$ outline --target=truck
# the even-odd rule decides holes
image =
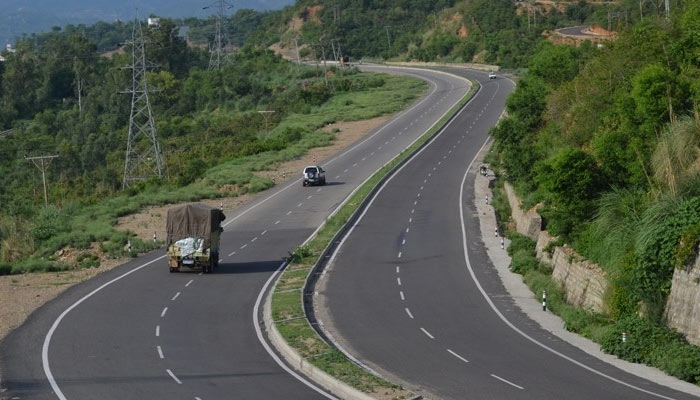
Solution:
[[[181,268],[200,269],[205,273],[210,273],[218,266],[219,260],[220,237],[223,230],[221,223],[226,218],[222,210],[200,203],[194,203],[170,208],[167,213],[166,229],[167,235],[167,255],[170,272],[179,272]]]

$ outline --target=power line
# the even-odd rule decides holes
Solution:
[[[145,52],[145,42],[140,21],[136,18],[133,30],[132,49],[132,65],[125,67],[132,70],[132,89],[124,92],[132,94],[132,99],[123,184],[124,189],[134,181],[144,180],[156,175],[160,179],[163,175],[163,169],[162,152],[157,139],[155,123],[148,94],[150,90],[148,86],[147,69],[152,66],[147,63]]]
[[[58,155],[47,155],[43,156],[28,157],[24,156],[25,160],[30,161],[41,171],[42,175],[44,194],[45,201],[45,205],[48,206],[48,195],[46,179],[46,171],[50,165],[53,160],[59,157]]]
[[[203,7],[202,9],[217,8],[216,21],[216,31],[213,45],[211,48],[211,52],[209,66],[209,70],[220,70],[222,65],[222,55],[224,51],[224,42],[222,29],[223,27],[223,22],[225,18],[225,10],[234,7],[224,0],[217,0],[216,2],[208,6]]]

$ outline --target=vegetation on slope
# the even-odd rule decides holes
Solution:
[[[65,268],[50,261],[56,251],[66,246],[86,249],[96,242],[108,255],[122,255],[129,235],[113,231],[116,218],[136,211],[145,206],[239,194],[268,188],[273,183],[253,173],[303,154],[310,148],[328,144],[333,136],[319,129],[334,121],[367,119],[399,110],[424,90],[424,84],[414,79],[362,73],[355,69],[333,70],[327,87],[317,68],[288,63],[264,48],[246,46],[233,54],[233,59],[219,72],[202,69],[208,61],[207,54],[189,47],[176,36],[173,22],[167,20],[147,31],[154,62],[163,67],[149,73],[149,82],[161,91],[152,94],[159,136],[164,155],[166,176],[162,182],[146,181],[121,190],[130,99],[118,92],[130,87],[130,76],[119,68],[130,61],[127,56],[117,54],[110,60],[94,54],[94,45],[81,37],[55,32],[39,46],[23,41],[3,65],[0,111],[2,128],[14,127],[16,131],[1,140],[0,153],[0,262],[13,263],[0,268],[2,273]],[[48,172],[51,206],[44,208],[40,174],[21,156],[57,152],[58,156]],[[131,240],[134,253],[154,248],[154,244]],[[275,110],[268,122],[257,110]]]

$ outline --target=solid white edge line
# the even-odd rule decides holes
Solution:
[[[129,271],[111,280],[100,286],[78,300],[65,310],[59,316],[54,322],[45,337],[42,348],[42,363],[44,372],[51,387],[57,397],[61,400],[67,400],[57,383],[51,371],[49,361],[48,354],[50,342],[52,337],[60,323],[70,311],[74,309],[83,302],[106,287],[143,268],[166,257],[163,255]]]
[[[636,386],[606,374],[586,365],[544,344],[533,338],[518,328],[505,317],[495,305],[488,295],[476,276],[470,261],[468,248],[464,213],[464,187],[469,173],[473,164],[490,140],[489,136],[469,164],[461,182],[459,201],[459,209],[462,233],[464,258],[470,275],[477,288],[496,315],[507,325],[518,334],[538,346],[580,367],[600,376],[627,387],[656,397],[668,400],[675,400],[674,398],[668,397]]]
[[[425,328],[422,327],[419,329],[431,339],[435,339],[435,337],[428,332]]]
[[[61,313],[51,326],[44,339],[42,347],[42,365],[49,384],[59,400],[67,400],[57,383],[51,371],[48,354],[51,338],[65,316],[79,305],[106,287],[143,268],[167,257],[163,255],[155,259],[141,265],[103,284],[78,300]],[[403,111],[393,119],[370,136],[346,151],[328,161],[325,165],[330,165],[370,140],[404,116],[430,99],[437,90],[437,83],[426,77],[420,76],[433,85],[432,91],[420,101],[408,109]],[[327,398],[336,399],[324,393],[284,365],[269,347],[261,338],[257,321],[257,313],[260,298],[272,279],[282,269],[282,265],[270,278],[261,292],[255,308],[254,318],[259,337],[271,356],[288,372],[318,392],[324,394]],[[302,179],[297,179],[279,191],[271,195],[242,212],[221,226],[225,227],[276,196],[297,184]],[[432,73],[439,73],[468,81],[468,79],[440,71],[428,71]],[[450,121],[424,148],[442,133],[446,127],[450,125]],[[399,67],[379,67],[380,69],[412,69]],[[465,105],[465,107],[478,96],[478,91]],[[451,110],[447,110],[432,126],[436,124]],[[341,349],[346,355],[353,359],[347,352]],[[189,281],[185,286],[189,286],[193,281]],[[421,138],[419,137],[411,145]],[[414,157],[422,151],[421,149]]]
[[[509,381],[494,374],[490,374],[490,376],[494,377],[494,378],[503,382],[507,384],[517,388],[521,390],[524,390],[524,387],[518,385]]]
[[[469,361],[455,352],[450,349],[447,349],[447,353],[448,352],[455,357],[462,361],[466,363],[469,363]]]
[[[438,86],[436,82],[426,77],[420,75],[416,73],[421,79],[424,79],[430,83],[433,87],[429,94],[428,94],[420,101],[408,109],[401,112],[394,118],[386,124],[378,129],[377,131],[349,149],[325,162],[326,166],[330,165],[372,139],[390,126],[394,125],[397,121],[416,108],[431,99],[431,97],[437,90]],[[297,184],[301,181],[301,179],[297,179],[282,189],[250,207],[221,226],[225,228],[231,223],[245,215],[254,209],[268,201]],[[411,68],[390,67],[376,67],[379,69],[409,69]],[[438,71],[428,71],[431,72],[437,72],[454,77],[458,76]],[[457,77],[460,78],[465,79],[467,78]]]
[[[182,383],[175,375],[170,369],[166,369],[166,371],[177,384],[182,384]]]

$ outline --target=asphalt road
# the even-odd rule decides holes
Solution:
[[[484,88],[444,132],[392,178],[379,193],[342,244],[318,289],[317,313],[325,316],[324,325],[343,348],[360,361],[382,374],[396,379],[428,398],[463,399],[622,399],[695,398],[626,373],[587,354],[541,329],[521,312],[507,293],[487,255],[481,237],[472,191],[474,175],[465,173],[487,138],[489,129],[499,120],[507,96],[514,88],[507,79],[488,80],[482,73],[466,73],[481,81]],[[583,368],[565,357],[569,357],[591,369]],[[511,325],[500,318],[494,307]]]
[[[309,399],[326,397],[287,372],[269,355],[257,333],[256,303],[266,283],[276,273],[283,257],[304,241],[354,188],[422,134],[467,92],[468,86],[463,79],[433,71],[403,70],[393,68],[389,70],[424,78],[430,85],[429,93],[390,122],[339,155],[322,163],[327,172],[328,186],[304,188],[299,180],[286,183],[259,196],[246,206],[230,215],[222,238],[221,267],[211,275],[184,272],[170,275],[161,249],[143,256],[96,278],[73,287],[38,310],[0,344],[4,396],[21,399],[202,399]]]
[[[604,36],[592,34],[586,31],[589,27],[589,25],[580,25],[582,26],[577,26],[565,28],[557,29],[556,32],[562,35],[567,36],[598,38],[604,37]]]

